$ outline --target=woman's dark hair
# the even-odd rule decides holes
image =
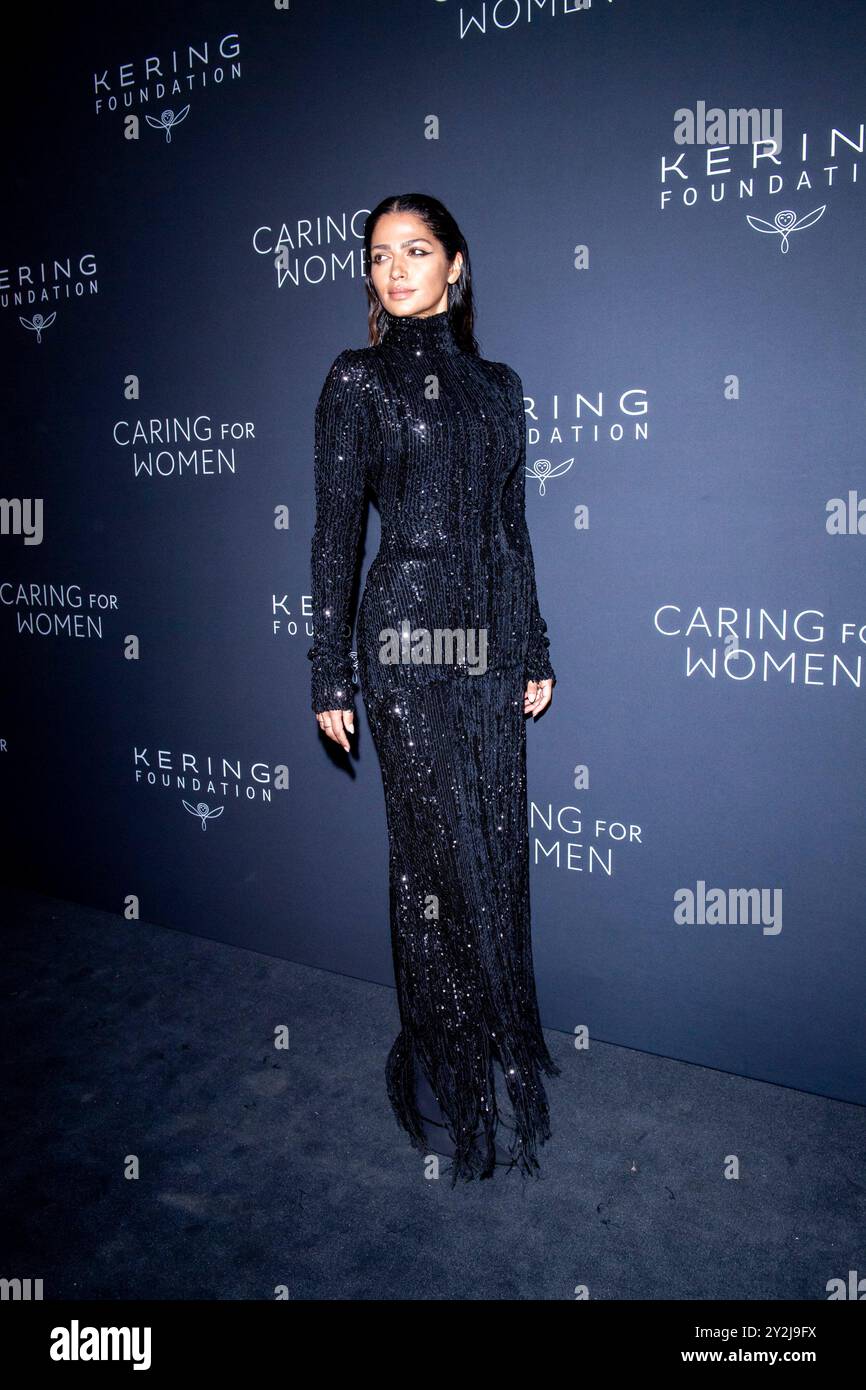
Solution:
[[[386,197],[369,213],[364,226],[364,252],[367,268],[365,282],[368,299],[368,326],[371,346],[378,344],[384,336],[387,314],[374,288],[370,274],[372,237],[377,221],[383,214],[404,212],[414,214],[424,221],[430,232],[442,245],[450,264],[459,250],[462,256],[462,267],[458,280],[447,287],[449,320],[457,343],[466,352],[479,356],[479,349],[474,334],[474,303],[471,282],[471,269],[467,243],[454,218],[438,199],[421,192]]]

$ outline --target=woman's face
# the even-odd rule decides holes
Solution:
[[[372,236],[370,273],[374,288],[381,302],[388,311],[397,316],[426,316],[448,310],[447,286],[458,279],[462,262],[460,252],[456,253],[454,261],[449,263],[442,243],[434,237],[424,221],[415,214],[400,212],[381,215],[375,225]]]

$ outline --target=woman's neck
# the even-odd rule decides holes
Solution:
[[[460,349],[455,338],[448,310],[424,317],[411,315],[397,316],[384,309],[385,331],[381,340],[383,346],[401,351],[405,351],[417,356],[440,353],[458,353]]]

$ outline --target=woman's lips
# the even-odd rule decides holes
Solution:
[[[415,291],[412,289],[392,289],[389,293],[391,298],[404,298]]]

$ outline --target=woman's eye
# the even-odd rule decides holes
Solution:
[[[418,256],[426,256],[431,254],[424,249],[419,247],[410,248],[410,253],[417,253]],[[372,263],[377,264],[386,257],[384,253],[374,253],[372,257]]]

